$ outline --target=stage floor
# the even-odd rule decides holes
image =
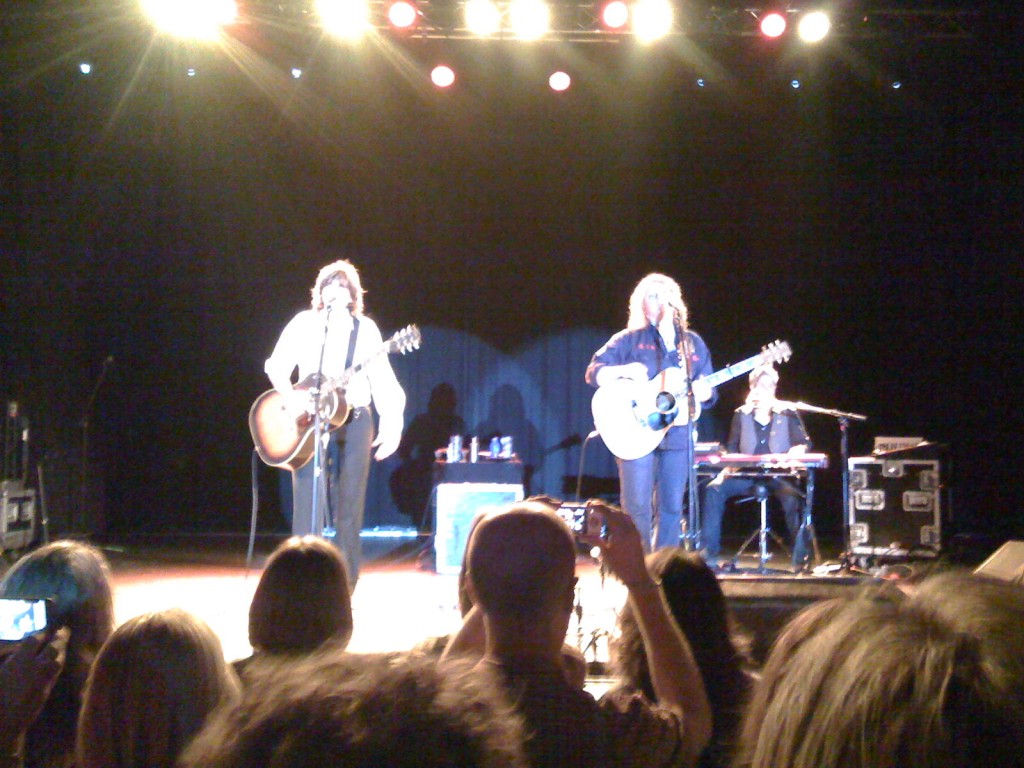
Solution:
[[[118,623],[138,614],[173,607],[184,608],[206,621],[220,637],[228,660],[250,654],[247,634],[248,608],[267,555],[283,537],[260,537],[250,568],[246,568],[247,540],[241,537],[198,536],[194,537],[138,539],[100,545],[110,561],[113,572],[116,619]],[[381,545],[368,543],[366,563],[353,598],[354,630],[349,649],[354,652],[383,652],[408,650],[425,641],[454,632],[461,625],[457,602],[457,575],[435,573],[415,540],[379,552]],[[832,590],[860,582],[864,578],[833,572],[828,575],[793,574],[786,561],[769,561],[767,571],[761,571],[756,556],[744,556],[736,573],[721,576],[722,588],[757,636],[765,635],[754,643],[759,654],[765,650],[777,623],[807,602],[831,594]],[[570,626],[568,641],[577,645],[597,667],[607,662],[607,641],[614,631],[616,616],[626,597],[624,588],[611,577],[603,578],[596,563],[584,552],[578,560],[578,608]]]

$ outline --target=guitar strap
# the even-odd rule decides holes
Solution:
[[[359,324],[359,316],[353,316],[353,324],[349,340],[347,353],[344,370],[349,370],[352,366],[354,359],[355,349]]]

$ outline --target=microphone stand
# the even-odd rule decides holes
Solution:
[[[323,365],[328,339],[331,305],[327,304],[325,308],[324,338],[321,347],[313,394],[314,412],[313,434],[315,441],[314,447],[312,488],[311,501],[311,521],[310,532],[315,535],[318,530],[325,536],[330,535],[326,523],[326,518],[328,511],[325,503],[324,516],[320,516],[321,477],[323,466],[323,437],[326,432],[323,428],[322,403],[324,378],[323,373]]]
[[[841,469],[843,525],[844,535],[844,546],[847,550],[842,558],[845,567],[848,563],[850,554],[849,548],[850,504],[848,470],[849,451],[848,444],[848,429],[850,421],[865,421],[869,418],[865,415],[814,406],[801,402],[795,402],[790,404],[795,410],[829,416],[837,419],[840,429]]]
[[[81,452],[81,471],[78,510],[73,513],[72,529],[77,528],[79,512],[85,514],[88,490],[88,465],[89,443],[89,432],[91,413],[99,391],[106,376],[109,367],[114,361],[113,355],[108,355],[104,360],[99,374],[95,382],[83,412],[79,425],[82,431]]]
[[[695,437],[695,418],[697,406],[693,389],[693,371],[688,349],[686,330],[682,328],[679,310],[674,308],[674,323],[677,336],[677,353],[682,368],[686,375],[686,391],[688,415],[687,423],[689,459],[687,473],[687,527],[683,539],[683,548],[688,551],[698,551],[701,543],[701,525],[698,495],[696,486]]]

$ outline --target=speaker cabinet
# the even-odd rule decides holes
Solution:
[[[27,548],[35,538],[36,503],[34,490],[23,488],[21,481],[3,481],[0,485],[0,550],[14,550]]]
[[[849,527],[850,551],[858,555],[898,557],[935,557],[941,549],[940,466],[938,460],[891,460],[867,458],[849,458]]]
[[[460,570],[467,541],[474,519],[479,515],[507,507],[523,498],[523,486],[519,484],[493,483],[439,483],[436,488],[436,516],[435,539],[436,569],[438,573],[457,574]]]

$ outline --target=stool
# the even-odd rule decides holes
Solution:
[[[741,499],[737,503],[752,501],[758,501],[760,509],[760,526],[747,538],[731,560],[732,567],[735,568],[739,559],[746,551],[756,537],[758,541],[758,546],[760,566],[759,570],[764,573],[767,569],[766,564],[772,555],[768,552],[768,541],[769,537],[788,554],[788,548],[781,538],[768,527],[768,515],[767,504],[769,496],[769,490],[766,484],[756,482],[754,495]]]

